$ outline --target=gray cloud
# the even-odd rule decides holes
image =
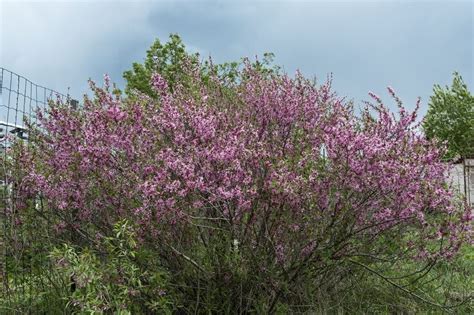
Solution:
[[[132,62],[142,60],[146,50],[156,37],[165,41],[169,33],[179,33],[190,48],[204,55],[211,54],[217,62],[240,59],[243,55],[251,57],[269,51],[276,53],[276,62],[292,74],[298,67],[307,75],[324,79],[328,73],[333,72],[335,88],[341,94],[358,101],[365,99],[368,91],[372,90],[388,99],[385,89],[387,85],[393,86],[410,107],[418,96],[423,97],[424,111],[434,83],[449,84],[452,72],[458,70],[470,87],[473,82],[473,3],[469,1],[379,1],[292,2],[278,1],[254,2],[245,1],[229,3],[223,1],[149,2],[140,1],[118,2],[105,1],[31,2],[6,1],[1,3],[1,65],[44,85],[62,91],[70,87],[74,97],[86,91],[88,77],[101,81],[102,73],[108,73],[122,85],[121,73],[130,67]]]

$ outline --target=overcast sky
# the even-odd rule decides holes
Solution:
[[[472,91],[473,83],[473,0],[422,1],[263,1],[42,1],[0,0],[1,20],[1,53],[0,66],[21,74],[34,82],[61,92],[67,92],[68,86],[73,97],[78,98],[87,91],[87,78],[101,81],[104,73],[108,73],[119,85],[123,85],[122,73],[135,61],[142,61],[148,48],[156,37],[165,41],[170,33],[178,33],[191,51],[199,51],[203,57],[210,55],[218,62],[236,60],[244,56],[252,57],[267,52],[275,52],[277,63],[290,73],[298,69],[308,76],[324,79],[328,73],[333,73],[335,90],[340,94],[358,102],[368,99],[367,92],[372,91],[389,100],[385,86],[392,85],[408,106],[412,109],[418,95],[422,97],[424,113],[434,84],[446,85],[451,82],[453,71],[459,71]]]

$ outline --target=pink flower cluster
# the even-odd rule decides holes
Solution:
[[[424,253],[432,249],[427,240],[443,239],[441,250],[436,254],[451,255],[471,235],[472,215],[467,207],[456,203],[445,181],[447,166],[441,162],[442,152],[417,131],[416,112],[408,113],[390,87],[389,91],[400,105],[399,115],[392,114],[375,94],[371,94],[377,104],[368,106],[363,115],[356,115],[351,106],[331,92],[331,81],[318,87],[298,73],[293,79],[285,75],[265,76],[248,66],[243,71],[242,80],[230,89],[219,84],[217,78],[206,84],[196,75],[194,88],[176,87],[171,93],[161,75],[153,76],[152,85],[160,96],[158,101],[142,95],[125,100],[110,94],[108,84],[102,89],[92,85],[96,98],[85,100],[84,109],[74,110],[57,103],[42,117],[41,122],[46,131],[38,138],[30,155],[31,172],[24,180],[29,192],[40,193],[62,219],[78,225],[93,225],[105,231],[119,218],[127,217],[139,225],[143,235],[172,240],[181,237],[175,234],[195,224],[195,218],[206,218],[216,227],[230,231],[240,244],[258,248],[260,236],[273,247],[278,261],[290,261],[328,249],[330,243],[335,256],[350,255],[361,249],[354,240],[369,244],[384,235],[414,233],[407,244]]]

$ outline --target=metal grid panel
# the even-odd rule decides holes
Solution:
[[[24,77],[6,69],[0,67],[0,155],[2,159],[0,181],[1,206],[0,215],[0,297],[5,305],[14,301],[16,305],[21,305],[21,309],[10,309],[4,305],[0,305],[0,313],[7,311],[13,313],[34,313],[38,311],[31,301],[38,299],[34,296],[43,290],[39,289],[49,284],[38,276],[38,268],[33,261],[48,255],[49,241],[48,229],[41,229],[42,225],[47,223],[48,219],[40,216],[31,216],[27,222],[17,222],[18,217],[14,214],[16,201],[15,194],[15,183],[9,182],[9,175],[22,165],[9,162],[7,152],[14,139],[29,140],[28,131],[24,124],[26,120],[38,124],[36,112],[39,108],[43,110],[48,107],[51,100],[60,100],[67,104],[77,105],[77,101],[72,101],[69,96],[34,83]]]

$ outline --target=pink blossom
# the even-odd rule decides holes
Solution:
[[[401,104],[398,113],[391,113],[376,94],[368,94],[378,103],[367,109],[371,119],[358,116],[351,106],[331,91],[330,81],[318,87],[298,73],[293,79],[286,75],[267,77],[247,65],[232,97],[227,99],[220,91],[194,77],[200,88],[191,92],[179,85],[170,92],[162,76],[154,74],[151,84],[161,97],[157,101],[144,96],[131,100],[119,100],[106,90],[91,86],[96,95],[94,100],[86,100],[82,111],[73,111],[60,104],[53,105],[46,115],[40,116],[45,130],[23,157],[29,169],[20,186],[26,199],[40,192],[48,206],[63,217],[65,213],[78,225],[108,226],[124,216],[140,227],[140,238],[155,237],[178,243],[177,235],[191,233],[191,217],[211,218],[220,229],[231,229],[239,240],[250,246],[257,244],[255,232],[262,226],[279,262],[286,263],[299,254],[308,255],[316,246],[304,247],[309,237],[321,243],[331,242],[333,233],[345,233],[358,240],[349,246],[357,246],[372,236],[389,235],[402,225],[416,231],[421,243],[420,256],[430,255],[429,239],[439,238],[440,231],[449,236],[441,248],[441,255],[452,255],[461,241],[471,239],[472,212],[464,205],[458,204],[445,184],[446,165],[441,161],[442,152],[416,129],[416,112],[408,113]],[[337,254],[349,253],[356,248],[343,248]],[[391,87],[388,92],[400,103]]]

